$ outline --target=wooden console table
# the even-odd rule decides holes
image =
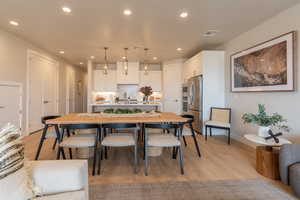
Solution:
[[[257,147],[256,148],[256,168],[257,172],[264,176],[269,178],[271,179],[278,180],[280,179],[279,168],[279,151],[278,147],[266,146],[259,146]]]
[[[279,150],[281,145],[292,143],[288,140],[280,137],[279,139],[279,143],[275,143],[275,141],[271,139],[266,141],[265,139],[259,136],[250,134],[244,135],[244,137],[249,141],[262,145],[256,147],[256,171],[262,175],[266,177],[271,179],[278,180],[280,179],[279,166]]]

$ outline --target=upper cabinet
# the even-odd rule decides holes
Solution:
[[[184,62],[183,69],[183,76],[184,82],[187,82],[188,79],[195,76],[201,75],[203,72],[203,56],[201,51],[200,53],[196,55]]]
[[[108,70],[108,74],[104,74],[104,70],[94,70],[94,90],[100,92],[116,92],[117,88],[117,71],[115,70]]]
[[[139,84],[139,66],[139,62],[129,62],[128,65],[128,72],[126,75],[124,68],[124,63],[122,62],[117,62],[117,84]]]
[[[144,71],[140,71],[140,87],[149,86],[151,86],[154,92],[160,92],[162,88],[162,71],[148,71],[148,72],[146,75]]]

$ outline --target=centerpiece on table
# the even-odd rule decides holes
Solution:
[[[151,86],[144,86],[146,87],[141,87],[140,90],[140,92],[144,95],[143,100],[144,102],[148,103],[149,101],[149,97],[153,94],[153,90],[152,90]]]
[[[277,113],[271,114],[273,115],[268,115],[266,112],[265,106],[263,104],[259,104],[258,107],[258,114],[246,113],[242,116],[244,123],[250,123],[255,124],[259,126],[258,132],[258,136],[263,137],[265,138],[270,136],[270,132],[271,128],[275,128],[288,132],[289,130],[288,126],[285,123],[288,121],[284,119],[283,118],[283,117]]]

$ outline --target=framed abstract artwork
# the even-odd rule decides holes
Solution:
[[[245,50],[232,55],[231,58],[231,92],[264,92],[287,91],[294,91],[294,47],[296,32],[294,31],[269,40]]]

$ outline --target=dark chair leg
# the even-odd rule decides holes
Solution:
[[[135,144],[134,149],[134,173],[137,174],[138,159],[138,144]]]
[[[57,139],[56,137],[52,147],[52,150],[56,150],[55,149],[57,143]]]
[[[61,151],[63,159],[66,160],[66,156],[64,150],[63,146],[62,148],[61,146]]]
[[[73,149],[69,148],[69,153],[70,159],[73,159],[72,154],[72,150]]]
[[[212,128],[209,128],[210,132],[210,136],[212,136]]]
[[[178,147],[173,147],[173,159],[177,159],[178,149]]]
[[[198,144],[194,129],[193,129],[192,125],[190,125],[191,133],[192,131],[192,136],[194,140],[195,147],[197,151],[199,157],[201,157],[200,149]]]
[[[187,142],[186,141],[185,136],[183,136],[183,140],[186,147],[187,146]]]
[[[37,151],[35,158],[35,160],[38,160],[41,150],[43,144],[45,139],[46,134],[48,129],[48,125],[44,125],[46,126],[44,127],[42,135],[40,141]]]
[[[58,146],[57,155],[56,159],[59,160],[60,159],[60,155],[61,147],[59,147]]]
[[[101,169],[101,163],[103,156],[102,150],[102,146],[101,144],[99,151],[99,156],[98,169],[97,174],[100,175]]]
[[[98,148],[97,148],[98,146],[98,142],[101,137],[101,133],[99,129],[97,129],[96,137],[95,138],[94,150],[93,165],[93,169],[92,174],[94,177],[96,169],[97,155]]]
[[[207,131],[208,133],[207,129],[208,129],[206,125],[205,127],[205,139],[207,142]]]
[[[231,133],[230,134],[230,129],[228,129],[228,145],[232,144],[231,143],[230,135]]]
[[[108,158],[108,148],[106,146],[104,149],[105,155],[104,156],[107,161]]]
[[[146,145],[145,150],[145,176],[148,176],[148,150]]]
[[[183,151],[181,146],[177,148],[179,148],[180,160],[180,162],[181,174],[184,175],[184,164]]]

